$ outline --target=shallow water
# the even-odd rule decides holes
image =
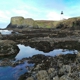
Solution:
[[[13,30],[0,30],[0,33],[3,35],[8,35],[12,34]],[[15,32],[15,34],[20,34],[17,32]]]
[[[12,30],[0,30],[1,34],[4,35],[10,35],[12,32]]]
[[[53,56],[61,54],[65,54],[69,53],[74,54],[72,53],[77,53],[77,50],[73,50],[61,49],[56,49],[52,51],[48,52],[50,53],[45,53],[42,51],[37,50],[34,48],[29,47],[31,46],[26,46],[19,44],[18,47],[20,48],[20,52],[16,55],[15,59],[18,60],[22,59],[23,58],[30,57],[37,54],[43,54],[47,56],[50,55],[48,56]],[[8,66],[2,67],[0,67],[0,80],[18,80],[18,79],[20,76],[21,75],[25,73],[26,72],[27,72],[26,66],[34,66],[34,64],[29,64],[26,62],[23,64],[18,65],[15,67]]]
[[[26,62],[23,64],[21,64],[15,67],[8,66],[2,67],[0,67],[0,80],[18,80],[19,76],[25,73],[26,72],[27,72],[26,66],[30,66],[30,67],[34,65],[35,64],[29,64]]]
[[[28,57],[32,57],[34,55],[38,54],[42,54],[48,56],[55,56],[60,54],[64,54],[71,53],[71,54],[79,52],[77,50],[73,50],[63,49],[56,49],[47,53],[45,53],[42,51],[40,51],[34,48],[29,47],[31,46],[26,46],[19,44],[18,47],[20,48],[20,52],[17,54],[15,58],[18,60],[24,58]]]

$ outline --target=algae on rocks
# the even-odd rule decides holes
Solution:
[[[14,54],[17,54],[19,51],[19,49],[15,42],[10,40],[0,40],[0,56],[6,56]]]

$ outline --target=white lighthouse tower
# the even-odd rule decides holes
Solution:
[[[62,10],[60,16],[60,20],[63,20],[64,19],[64,15],[62,14],[64,14]]]

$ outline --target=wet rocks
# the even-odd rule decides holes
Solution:
[[[34,47],[39,50],[45,52],[49,52],[53,50],[53,45],[51,45],[51,43],[49,41],[45,40],[41,39],[43,40],[38,40],[37,38],[37,41],[30,40],[32,41],[28,43],[31,47]]]
[[[44,70],[39,71],[36,75],[37,75],[37,80],[50,80],[50,79],[47,72]]]
[[[1,67],[4,66],[10,66],[14,67],[20,64],[24,64],[24,61],[20,60],[14,61],[8,58],[5,58],[0,61],[0,65]]]
[[[12,64],[11,60],[10,60],[7,58],[6,58],[1,61],[0,62],[0,66],[11,66]]]
[[[18,60],[14,62],[13,61],[11,66],[14,67],[20,64],[24,64],[24,61],[22,60]]]
[[[0,40],[0,56],[7,56],[11,55],[16,54],[19,52],[19,49],[15,42],[10,40]]]
[[[60,77],[57,76],[53,77],[53,80],[59,80],[59,78]]]
[[[64,76],[61,76],[59,80],[75,80],[73,79],[72,79],[68,76],[66,75],[62,75]]]
[[[35,55],[31,58],[35,64],[34,68],[32,69],[30,73],[27,73],[31,75],[31,77],[30,75],[28,79],[28,77],[26,74],[28,80],[29,79],[30,79],[32,76],[32,80],[77,80],[75,79],[79,80],[80,79],[79,75],[80,77],[80,67],[79,69],[80,65],[79,59],[80,57],[78,56],[79,57],[75,56],[78,54],[68,54],[64,55],[59,55],[54,57],[41,55]],[[40,58],[38,57],[40,56]],[[36,62],[37,60],[37,64]]]
[[[59,70],[59,75],[63,75],[68,73],[69,75],[71,72],[71,66],[69,65],[63,65]]]
[[[80,31],[76,30],[76,31],[65,30],[61,30],[49,29],[22,29],[18,30],[20,29],[15,29],[14,31],[13,29],[13,34],[9,35],[6,35],[2,36],[2,39],[5,40],[6,40],[6,39],[15,41],[17,44],[23,44],[27,46],[29,46],[33,48],[35,48],[41,51],[48,52],[52,51],[54,49],[61,48],[70,49],[74,49],[79,50],[80,42],[79,43],[80,35]],[[17,34],[18,33],[20,34]]]
[[[77,57],[80,57],[80,52],[78,52],[77,55]]]
[[[51,80],[52,79],[54,78],[52,77],[55,77],[57,73],[56,69],[54,68],[49,68],[48,70],[48,74]]]
[[[0,34],[0,40],[3,38],[1,32]]]
[[[17,48],[15,44],[17,43],[21,44],[25,44],[26,46],[30,46],[42,51],[47,52],[48,52],[56,48],[74,49],[79,50],[80,50],[80,40],[79,42],[80,37],[79,34],[80,36],[80,31],[75,33],[75,31],[70,31],[66,30],[65,32],[65,30],[61,31],[63,30],[58,31],[58,30],[45,29],[42,29],[38,30],[24,30],[26,31],[19,30],[20,34],[13,34],[5,36],[3,36],[3,40],[0,40],[0,54],[6,53],[4,54],[9,55],[14,54],[18,51],[16,51]],[[42,55],[38,54],[39,55],[35,55],[28,59],[29,64],[30,63],[34,63],[36,65],[34,65],[33,69],[29,69],[29,71],[24,75],[24,79],[20,79],[23,80],[53,80],[80,80],[80,56],[79,52],[76,56],[75,51],[74,54],[70,54],[54,56],[54,57]],[[8,65],[12,65],[14,67],[17,65],[22,64],[25,62],[20,60],[12,63],[10,61],[6,60],[5,62],[5,60],[0,64],[4,66],[8,64]],[[14,42],[10,41],[12,40],[16,42]],[[4,40],[7,39],[9,40]]]
[[[30,77],[25,80],[34,80],[33,77]]]

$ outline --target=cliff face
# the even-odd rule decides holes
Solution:
[[[11,23],[13,25],[15,25],[19,26],[23,24],[24,18],[22,17],[12,17],[11,20],[10,24]]]
[[[12,17],[10,23],[7,27],[8,28],[22,28],[33,27],[34,25],[34,20],[30,18],[26,18],[26,19],[22,17],[18,16],[20,17]]]
[[[64,29],[68,28],[69,29],[80,29],[80,17],[70,18],[66,20],[56,21],[42,20],[34,20],[31,18],[24,18],[20,16],[16,17],[12,17],[10,23],[7,27],[8,28],[53,28]]]
[[[76,17],[74,18],[70,18],[66,20],[61,21],[60,20],[56,26],[56,28],[65,29],[65,28],[74,29],[72,30],[80,29],[80,17]]]

